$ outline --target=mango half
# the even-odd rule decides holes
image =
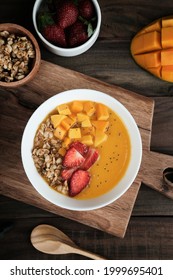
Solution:
[[[137,64],[152,74],[161,79],[169,82],[173,82],[173,15],[168,17],[164,17],[157,20],[145,27],[137,33],[131,42],[131,52],[132,56]]]

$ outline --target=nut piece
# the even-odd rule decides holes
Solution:
[[[11,34],[7,31],[1,31],[0,34],[0,81],[10,82],[23,79],[29,72],[30,70],[30,64],[32,59],[35,58],[35,51],[33,46],[30,40],[25,36],[20,36],[13,34]]]

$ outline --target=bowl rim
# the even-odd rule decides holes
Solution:
[[[136,123],[130,112],[126,108],[125,106],[116,99],[105,93],[96,90],[86,89],[72,89],[57,94],[51,97],[41,104],[34,112],[28,121],[24,130],[21,143],[21,154],[23,166],[26,174],[29,180],[38,193],[47,200],[57,206],[70,210],[82,211],[93,210],[103,207],[115,201],[126,192],[134,181],[140,168],[142,157],[142,142],[140,133]],[[95,198],[85,200],[81,200],[62,195],[50,187],[39,174],[34,164],[31,153],[33,146],[33,139],[40,123],[44,120],[45,116],[51,112],[58,104],[63,104],[63,103],[75,100],[91,100],[105,104],[115,111],[123,121],[129,133],[131,144],[131,157],[125,175],[116,186],[106,193]]]
[[[9,88],[14,87],[20,86],[28,82],[34,78],[35,74],[39,71],[41,60],[41,54],[39,45],[36,39],[32,33],[29,30],[22,26],[18,24],[8,22],[6,23],[1,23],[0,26],[0,31],[2,31],[2,27],[5,31],[5,27],[7,29],[15,29],[24,34],[30,39],[33,45],[36,55],[34,59],[34,63],[31,71],[22,79],[18,81],[8,82],[10,83],[0,81],[0,86]]]
[[[100,7],[97,0],[92,0],[95,6],[97,14],[97,25],[95,30],[92,36],[83,44],[79,46],[71,48],[63,48],[55,45],[51,43],[47,40],[45,38],[38,29],[37,25],[37,21],[36,16],[37,18],[37,13],[41,4],[41,2],[44,0],[36,0],[34,4],[32,15],[33,23],[35,29],[39,37],[45,45],[52,49],[52,50],[57,51],[63,52],[64,54],[65,55],[75,51],[75,52],[79,52],[80,50],[84,48],[85,49],[90,46],[92,40],[94,44],[94,42],[96,39],[100,30],[101,22],[101,12]]]

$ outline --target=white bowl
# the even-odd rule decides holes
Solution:
[[[104,93],[98,91],[86,89],[75,89],[60,93],[50,98],[38,107],[29,120],[25,128],[22,139],[21,148],[22,161],[27,176],[34,188],[46,199],[54,204],[63,208],[80,211],[83,210],[93,210],[110,204],[124,194],[129,188],[135,179],[139,170],[142,156],[142,146],[141,137],[135,121],[127,109],[118,101],[114,98]],[[50,187],[48,185],[38,172],[34,164],[32,156],[33,141],[39,125],[45,118],[56,106],[64,103],[73,101],[74,100],[90,100],[102,103],[106,105],[118,114],[124,123],[129,133],[131,144],[131,154],[130,161],[124,176],[114,188],[105,194],[92,199],[82,200],[77,199],[62,195]]]
[[[37,25],[37,13],[43,0],[36,0],[33,8],[33,12],[32,15],[34,27],[36,31],[44,46],[51,52],[57,55],[67,57],[72,57],[83,53],[86,51],[94,44],[98,37],[100,31],[101,21],[101,12],[100,7],[97,1],[98,0],[92,0],[93,3],[95,7],[97,15],[97,25],[95,30],[93,34],[89,39],[88,41],[87,41],[83,44],[77,47],[71,48],[64,48],[56,46],[51,43],[45,39],[43,35],[39,32]]]

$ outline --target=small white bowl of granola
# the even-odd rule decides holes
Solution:
[[[48,50],[57,55],[68,57],[72,57],[83,53],[89,49],[96,41],[99,35],[101,23],[101,11],[97,0],[78,0],[80,1],[70,0],[50,1],[48,5],[46,4],[44,0],[36,0],[33,9],[33,22],[36,32],[43,44]]]
[[[39,70],[41,59],[40,49],[38,44],[35,38],[30,31],[22,26],[16,24],[10,23],[4,23],[0,25],[0,86],[9,88],[22,86],[32,80],[36,75]]]
[[[142,153],[142,144],[140,134],[137,126],[132,116],[129,112],[122,104],[112,97],[104,93],[98,91],[86,89],[76,89],[60,93],[50,98],[46,101],[33,113],[26,126],[22,137],[21,150],[22,160],[25,172],[34,188],[46,199],[54,204],[63,208],[80,211],[85,210],[93,210],[107,205],[119,198],[130,187],[138,173],[141,161]]]

